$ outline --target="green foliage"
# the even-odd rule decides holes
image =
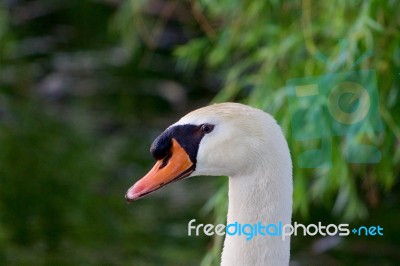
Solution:
[[[75,206],[85,205],[84,195],[91,179],[100,173],[96,163],[96,159],[88,151],[89,140],[83,140],[74,128],[69,128],[55,118],[43,113],[37,106],[25,106],[21,103],[14,106],[8,106],[13,114],[6,123],[2,124],[0,128],[0,145],[2,149],[0,156],[0,219],[7,236],[14,242],[20,245],[29,246],[36,240],[38,235],[44,236],[42,245],[49,249],[58,249],[65,232],[67,225],[74,226],[74,218],[81,216],[84,209],[76,209]],[[75,158],[79,154],[79,164]]]
[[[3,6],[1,2],[0,5],[0,65],[2,62],[2,58],[4,53],[6,53],[9,48],[9,37],[8,39],[9,31],[8,33],[9,27],[9,19],[8,14],[4,7]]]
[[[115,30],[128,26],[114,17],[118,7],[113,1],[69,0],[39,1],[4,1],[0,3],[0,265],[127,265],[192,263],[201,260],[201,249],[206,243],[204,237],[195,242],[191,242],[182,223],[192,217],[191,207],[200,208],[206,198],[194,199],[168,212],[163,211],[175,205],[164,198],[155,196],[138,204],[127,204],[124,197],[126,191],[153,163],[149,148],[154,137],[172,120],[165,115],[180,104],[193,99],[190,93],[198,94],[196,98],[208,103],[207,93],[198,93],[198,88],[188,92],[175,80],[178,75],[172,71],[167,60],[162,64],[137,52],[132,58],[115,35]],[[177,99],[168,97],[170,88],[181,93],[182,97]],[[130,5],[121,5],[125,13],[131,13]],[[141,50],[142,44],[138,41],[134,51]]]
[[[0,19],[1,17],[0,24],[0,40],[3,40],[8,28],[8,15],[7,13],[1,5],[0,6]]]
[[[199,64],[199,57],[213,71],[217,71],[224,81],[224,87],[214,100],[218,102],[239,99],[244,102],[271,112],[278,120],[287,134],[293,157],[297,158],[301,152],[313,147],[316,143],[300,144],[291,134],[290,121],[292,113],[288,112],[285,88],[287,80],[298,77],[316,76],[327,73],[372,69],[377,71],[380,98],[381,114],[385,124],[385,132],[363,136],[358,132],[353,139],[362,138],[364,142],[377,145],[383,153],[383,158],[379,164],[373,165],[366,164],[355,166],[349,165],[344,159],[343,149],[344,139],[336,139],[333,148],[333,163],[331,168],[318,170],[301,168],[294,164],[294,211],[306,216],[309,212],[309,206],[314,203],[335,204],[333,210],[339,215],[344,215],[346,221],[364,217],[367,212],[362,199],[363,190],[359,186],[368,178],[385,192],[395,184],[396,173],[400,170],[398,152],[393,142],[399,138],[399,118],[391,115],[399,112],[398,96],[399,82],[395,77],[399,64],[400,34],[398,21],[394,20],[396,12],[400,12],[399,6],[393,1],[345,1],[313,2],[306,0],[301,3],[286,1],[254,1],[240,2],[235,5],[226,3],[226,8],[221,8],[222,2],[202,1],[202,6],[211,21],[219,19],[219,25],[214,30],[217,34],[213,40],[206,36],[194,40],[178,48],[176,53],[182,65],[190,66]],[[394,99],[385,95],[392,94]],[[317,127],[310,131],[319,131]],[[393,158],[388,154],[397,154]]]
[[[170,186],[169,195],[156,194],[137,204],[126,205],[122,197],[129,185],[149,168],[152,162],[147,148],[160,130],[191,109],[208,103],[214,95],[214,101],[240,101],[268,111],[276,117],[287,136],[294,161],[294,220],[363,221],[382,224],[391,236],[374,242],[361,240],[361,248],[346,240],[343,247],[364,250],[364,244],[380,253],[373,258],[381,262],[382,257],[398,258],[398,253],[389,251],[398,247],[398,221],[400,154],[400,108],[399,101],[400,43],[399,6],[396,1],[284,1],[280,0],[262,1],[145,1],[127,0],[118,5],[115,1],[71,0],[39,1],[6,1],[0,3],[0,264],[13,265],[35,264],[139,265],[158,264],[171,265],[196,263],[203,256],[208,240],[204,237],[194,238],[186,236],[186,223],[199,215],[198,211],[208,198],[201,214],[217,223],[225,222],[227,199],[226,180],[191,180]],[[288,80],[363,69],[375,70],[377,74],[382,132],[356,133],[349,142],[341,136],[332,138],[332,166],[315,169],[300,168],[295,159],[303,152],[321,145],[320,141],[299,142],[293,134],[286,87]],[[348,164],[343,151],[353,140],[377,146],[383,158],[378,164]],[[218,264],[223,238],[216,238],[203,260],[203,265]],[[304,254],[312,243],[307,239],[300,243],[294,239],[292,254]],[[339,252],[333,257],[352,263],[367,252],[357,255]],[[319,101],[310,110],[310,116],[315,118]],[[311,123],[307,131],[321,130]],[[211,187],[219,187],[211,197]]]
[[[400,67],[400,25],[396,15],[400,13],[400,5],[395,1],[309,1],[215,1],[203,0],[198,2],[190,1],[191,11],[195,16],[203,35],[175,48],[179,67],[184,71],[194,71],[200,67],[223,82],[223,87],[214,99],[214,102],[229,101],[240,101],[265,110],[273,114],[277,119],[286,133],[294,161],[294,210],[296,217],[310,218],[310,208],[324,208],[343,221],[352,221],[366,218],[370,208],[377,205],[380,195],[389,192],[398,182],[400,167],[400,154],[398,144],[400,137],[399,71]],[[350,141],[340,136],[332,139],[332,166],[314,169],[300,168],[295,159],[304,151],[322,145],[319,141],[298,142],[291,132],[291,113],[288,109],[286,86],[288,80],[301,77],[309,77],[332,73],[370,69],[377,72],[380,109],[384,130],[376,133],[353,132]],[[345,159],[345,147],[356,141],[376,146],[381,151],[382,159],[378,164],[349,164]],[[214,223],[220,223],[226,211],[226,188],[222,187],[207,203],[206,210],[214,210],[215,218]],[[222,242],[217,238],[214,248],[203,261],[205,265],[216,263]],[[309,115],[317,117],[318,108],[309,106]],[[317,124],[308,126],[310,131],[320,131]],[[368,129],[374,125],[365,124]]]

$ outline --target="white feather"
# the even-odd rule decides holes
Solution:
[[[292,166],[289,149],[281,129],[272,116],[258,109],[236,103],[223,103],[209,106],[196,110],[186,115],[174,125],[183,124],[196,124],[209,123],[215,125],[215,129],[201,140],[198,152],[196,169],[190,176],[205,175],[224,175],[229,176],[229,203],[227,219],[227,224],[236,222],[253,224],[260,221],[264,224],[281,222],[285,224],[291,223],[292,203]],[[248,241],[242,236],[226,236],[222,255],[221,264],[229,266],[236,265],[288,265],[290,254],[290,237],[283,241],[280,237],[264,236],[257,236]]]

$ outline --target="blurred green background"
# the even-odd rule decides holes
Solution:
[[[0,265],[199,265],[218,265],[222,238],[187,237],[187,223],[194,218],[199,223],[223,223],[226,215],[226,177],[199,177],[169,186],[147,198],[131,204],[125,203],[124,196],[127,189],[152,166],[153,160],[148,150],[153,139],[165,128],[187,112],[212,102],[231,101],[243,102],[270,112],[278,119],[288,139],[294,163],[294,221],[305,223],[348,223],[352,225],[381,225],[384,229],[384,237],[292,237],[292,259],[295,265],[323,264],[328,265],[398,265],[400,261],[400,180],[400,6],[396,0],[357,1],[353,0],[315,1],[261,0],[249,1],[77,0],[2,0],[0,4]],[[319,145],[318,141],[304,143],[297,140],[291,132],[291,119],[285,87],[289,79],[368,69],[376,72],[382,130],[378,132],[353,132],[352,138],[333,137],[332,165],[320,168],[300,168],[296,159],[302,152]],[[374,145],[381,151],[382,159],[378,164],[350,164],[345,161],[343,150],[347,142],[354,141]],[[321,130],[310,123],[308,130]]]

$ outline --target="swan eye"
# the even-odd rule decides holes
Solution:
[[[201,127],[201,131],[205,134],[207,134],[213,131],[214,127],[214,125],[207,124],[203,124]]]

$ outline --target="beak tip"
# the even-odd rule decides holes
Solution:
[[[130,198],[127,193],[125,196],[125,200],[129,203],[133,202],[135,200],[131,198]]]
[[[134,192],[132,188],[130,189],[129,189],[125,195],[125,200],[129,203],[130,203],[137,200],[139,197],[138,198],[138,193],[135,193],[135,190]]]
[[[128,190],[125,196],[126,201],[131,202],[135,201],[159,189],[167,184],[177,180],[183,179],[185,177],[189,176],[193,169],[194,165],[186,151],[185,151],[175,139],[172,139],[171,155],[165,163],[165,159],[158,160],[151,170],[143,177],[139,180],[131,187]]]

